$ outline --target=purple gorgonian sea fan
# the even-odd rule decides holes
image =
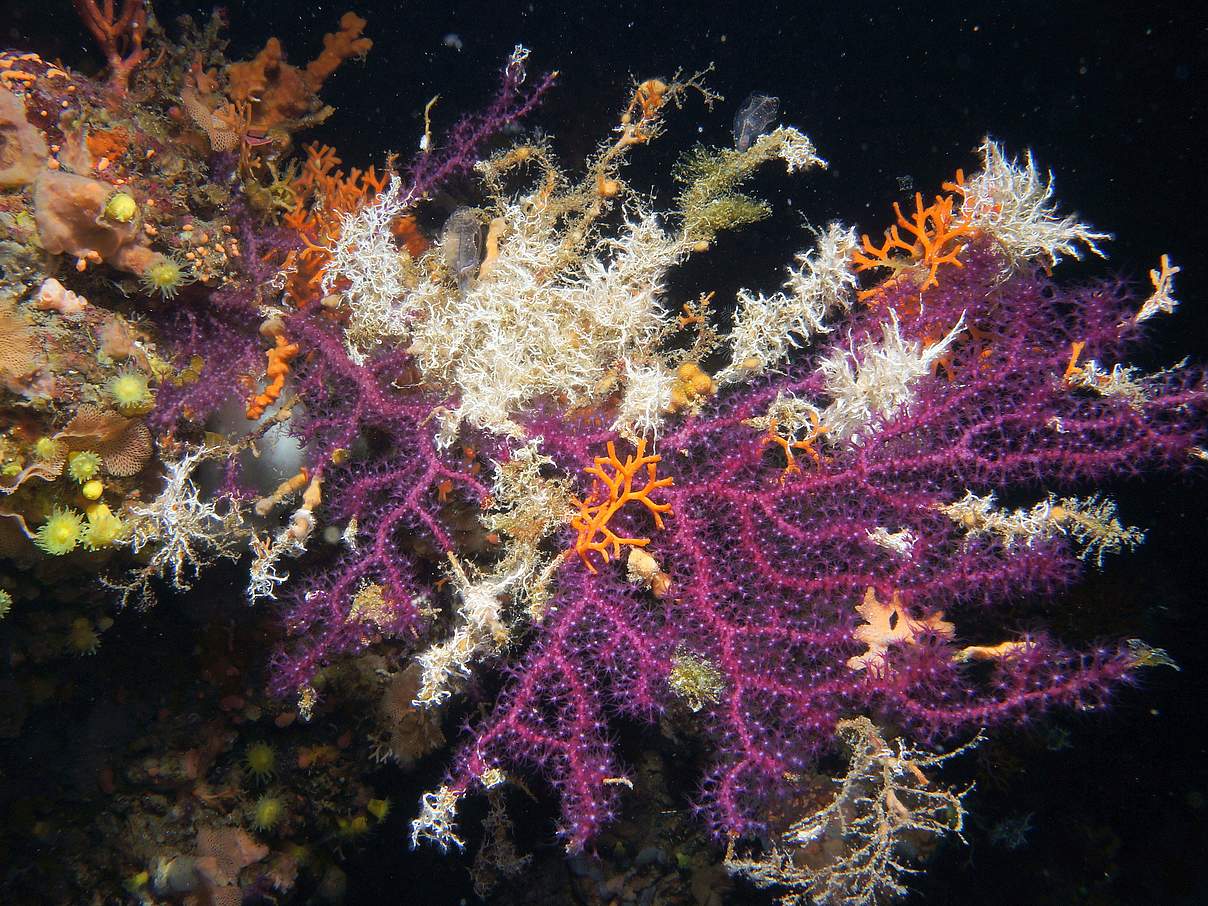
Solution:
[[[571,852],[583,849],[614,815],[630,781],[608,730],[613,714],[647,722],[669,711],[688,717],[712,747],[697,806],[712,830],[729,839],[761,833],[770,807],[835,744],[837,725],[863,715],[891,724],[916,744],[936,745],[1056,708],[1096,709],[1140,667],[1168,662],[1164,653],[1132,638],[1074,650],[1043,629],[1020,631],[1012,608],[1025,597],[1043,609],[1086,568],[1143,540],[1098,490],[1112,479],[1193,469],[1203,458],[1208,395],[1202,370],[1184,363],[1151,375],[1125,364],[1154,315],[1174,311],[1173,268],[1165,257],[1146,298],[1114,279],[1067,289],[1047,274],[1053,263],[1107,238],[1054,211],[1049,183],[987,139],[982,172],[908,216],[901,214],[881,247],[837,226],[828,227],[773,297],[741,292],[728,365],[719,371],[693,413],[663,423],[656,454],[581,421],[542,417],[529,425],[548,460],[576,479],[575,542],[559,562],[548,601],[492,712],[472,727],[444,784],[424,797],[412,838],[458,844],[454,814],[462,794],[501,783],[511,771],[537,770],[557,789],[562,805],[560,832]],[[880,268],[890,276],[860,292],[856,274]]]

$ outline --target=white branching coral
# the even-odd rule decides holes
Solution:
[[[895,532],[891,532],[883,526],[878,526],[874,529],[866,532],[867,536],[872,543],[899,556],[912,556],[913,546],[917,540],[916,536],[906,528]]]
[[[677,375],[660,362],[641,364],[625,361],[623,371],[625,376],[623,393],[616,418],[611,427],[615,431],[631,439],[646,436],[657,438],[664,414],[671,408],[673,392],[677,385]]]
[[[328,250],[330,260],[325,269],[322,285],[324,293],[331,293],[339,288],[350,313],[346,331],[346,343],[353,358],[360,363],[366,353],[382,342],[401,341],[406,338],[419,301],[408,294],[402,254],[394,240],[390,225],[405,211],[407,200],[403,196],[400,179],[396,176],[391,178],[388,188],[377,195],[373,202],[343,216],[339,236]]]
[[[952,836],[963,840],[964,798],[971,788],[957,790],[937,784],[927,774],[976,745],[981,736],[947,754],[932,754],[900,742],[892,747],[867,717],[842,720],[836,727],[837,735],[851,751],[845,776],[833,782],[837,789],[827,805],[792,824],[779,842],[759,857],[739,858],[730,843],[724,863],[729,873],[744,876],[760,888],[781,887],[781,904],[791,906],[872,906],[906,894],[905,878],[919,871],[909,863],[909,854],[914,851],[907,841]]]
[[[1021,262],[1039,259],[1053,267],[1065,256],[1080,258],[1087,250],[1101,257],[1106,257],[1095,243],[1112,238],[1110,234],[1096,232],[1072,215],[1060,215],[1053,200],[1053,178],[1051,173],[1041,175],[1029,149],[1023,162],[1007,158],[1001,146],[987,137],[980,148],[983,164],[982,170],[971,177],[962,187],[961,217],[974,227],[993,237],[1002,247],[1012,261]]]
[[[1125,526],[1119,521],[1115,502],[1096,495],[1086,498],[1065,497],[1060,499],[1052,495],[1028,508],[1005,510],[998,508],[993,492],[981,497],[968,490],[961,500],[938,506],[939,510],[964,529],[970,537],[989,534],[997,536],[1007,550],[1018,544],[1030,546],[1037,542],[1060,534],[1070,536],[1079,548],[1078,556],[1084,560],[1094,559],[1096,565],[1101,567],[1105,556],[1135,547],[1144,540],[1144,533],[1135,527]]]
[[[1150,269],[1149,275],[1154,291],[1144,302],[1134,318],[1135,323],[1142,323],[1159,313],[1173,314],[1180,303],[1173,296],[1173,286],[1174,276],[1180,272],[1182,268],[1171,264],[1167,253],[1160,256],[1159,269]]]
[[[1137,410],[1141,410],[1152,395],[1155,388],[1160,388],[1164,383],[1184,370],[1189,362],[1186,358],[1165,369],[1151,373],[1147,373],[1138,368],[1118,363],[1107,369],[1092,358],[1077,365],[1077,357],[1081,349],[1080,344],[1075,344],[1075,350],[1063,379],[1069,388],[1089,390],[1103,397],[1123,400]]]
[[[421,839],[429,841],[436,845],[445,853],[451,845],[464,850],[464,841],[456,834],[456,810],[461,796],[447,786],[442,786],[435,791],[423,794],[421,798],[421,810],[419,816],[411,822],[411,847],[416,847]]]
[[[765,146],[771,151],[770,156],[778,157],[785,162],[787,170],[790,174],[816,167],[827,167],[826,161],[819,157],[811,140],[805,135],[795,128],[782,126],[757,139],[752,149],[756,154],[762,153]]]
[[[152,577],[167,580],[177,590],[188,590],[204,567],[216,557],[236,559],[243,553],[243,541],[247,537],[242,510],[236,499],[224,498],[203,501],[192,475],[199,464],[213,455],[211,450],[200,448],[189,452],[175,460],[165,460],[165,485],[149,504],[129,506],[130,528],[127,543],[136,553],[147,547],[151,552],[147,564],[126,583],[112,586],[121,591],[123,604],[137,594],[146,605],[154,601],[150,586]]]
[[[822,412],[822,422],[827,428],[826,440],[835,444],[845,442],[859,443],[861,434],[875,429],[876,424],[890,418],[913,399],[912,385],[919,379],[929,374],[934,363],[941,358],[964,329],[963,316],[944,338],[928,346],[902,337],[896,315],[891,310],[889,320],[882,325],[883,336],[879,343],[870,342],[858,350],[836,349],[821,362],[819,368],[825,378],[825,388],[832,401]]]
[[[458,388],[460,403],[442,425],[442,442],[451,442],[461,421],[499,433],[520,434],[512,418],[540,398],[558,396],[570,409],[597,401],[618,360],[652,358],[669,321],[659,300],[664,274],[687,253],[682,241],[662,229],[653,214],[634,208],[616,237],[599,237],[583,255],[566,256],[555,213],[541,208],[530,199],[505,204],[502,215],[509,229],[499,242],[497,256],[464,294],[417,288],[427,308],[415,328],[411,348],[426,379]]]
[[[452,635],[416,656],[423,671],[414,704],[431,707],[444,703],[470,673],[474,662],[502,648],[514,633],[504,608],[505,598],[511,605],[512,619],[541,619],[553,572],[563,557],[546,553],[541,544],[576,513],[566,481],[543,477],[542,469],[552,469],[553,461],[539,453],[540,436],[514,452],[508,462],[497,464],[491,511],[483,517],[484,529],[499,536],[506,554],[484,574],[470,576],[450,553],[450,576],[459,599],[456,622]]]
[[[421,668],[421,683],[414,702],[417,706],[440,705],[449,698],[458,684],[470,676],[470,665],[486,651],[497,651],[511,636],[503,614],[503,594],[519,577],[520,565],[504,575],[494,574],[473,581],[467,576],[457,559],[450,552],[451,573],[460,601],[457,626],[450,638],[427,649],[415,658]]]
[[[836,309],[849,310],[855,295],[857,281],[850,265],[851,253],[857,246],[855,230],[833,223],[818,235],[815,247],[796,256],[798,268],[791,268],[783,290],[769,297],[742,289],[738,295],[738,309],[730,336],[731,364],[716,376],[719,383],[730,383],[757,375],[781,362],[792,348],[807,345],[814,335],[826,332],[825,318]]]

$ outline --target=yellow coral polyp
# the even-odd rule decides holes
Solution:
[[[74,652],[81,655],[88,655],[93,654],[98,650],[100,639],[92,624],[87,618],[81,617],[73,621],[68,636],[68,647]]]
[[[117,223],[129,223],[138,215],[138,205],[134,197],[129,192],[116,192],[106,201],[103,212],[104,218]]]
[[[147,266],[141,277],[142,284],[148,293],[157,294],[164,298],[173,298],[183,286],[193,280],[182,263],[169,256],[160,256]]]
[[[117,408],[127,414],[144,409],[152,403],[153,397],[149,387],[147,376],[137,371],[128,370],[120,373],[110,380],[108,388],[109,394]]]
[[[100,473],[101,461],[99,455],[91,451],[81,451],[71,455],[68,465],[68,471],[72,478],[82,485],[95,478]]]
[[[248,747],[244,757],[244,764],[252,778],[259,782],[265,782],[272,778],[275,769],[276,759],[275,751],[272,746],[264,742],[257,742]]]
[[[42,461],[47,462],[57,460],[62,454],[64,446],[62,442],[48,436],[43,436],[36,441],[33,447],[33,451],[36,458]]]
[[[124,534],[125,526],[119,517],[113,514],[107,505],[100,503],[87,509],[87,523],[81,541],[89,549],[94,550],[114,544]]]
[[[33,541],[40,549],[49,554],[57,556],[68,554],[75,549],[82,539],[84,528],[82,515],[74,510],[56,508],[35,535]]]
[[[85,482],[81,490],[82,495],[88,500],[93,501],[97,500],[102,496],[104,489],[103,483],[98,479],[94,479]]]
[[[271,831],[280,824],[285,815],[285,808],[284,803],[280,797],[269,795],[265,795],[258,800],[254,808],[252,819],[252,824],[255,829],[262,832]]]

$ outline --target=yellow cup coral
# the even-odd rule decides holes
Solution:
[[[37,459],[46,462],[57,460],[63,454],[64,444],[60,441],[48,436],[43,436],[36,441],[33,447],[34,454]]]
[[[68,466],[68,471],[72,478],[82,485],[92,480],[99,474],[101,466],[101,459],[97,453],[90,451],[82,451],[71,454]]]
[[[269,795],[265,795],[258,800],[253,811],[252,824],[255,829],[263,832],[270,831],[278,825],[285,816],[285,810],[284,803],[280,797]]]
[[[130,193],[118,191],[109,197],[104,206],[103,215],[106,219],[118,223],[129,223],[138,215],[138,206],[136,200]]]
[[[119,517],[113,514],[107,505],[100,503],[87,509],[87,523],[81,539],[83,544],[91,550],[95,550],[115,543],[123,534],[125,526]]]
[[[89,500],[94,501],[99,499],[103,493],[104,487],[103,483],[98,479],[93,479],[84,483],[81,492],[84,497]]]
[[[264,782],[270,779],[274,774],[276,759],[275,751],[272,746],[264,742],[257,742],[248,747],[244,757],[244,763],[251,777],[258,782]]]
[[[152,403],[153,397],[149,388],[147,376],[140,372],[131,370],[124,370],[110,380],[108,387],[109,394],[117,408],[127,414],[143,409]]]
[[[33,539],[34,543],[45,552],[52,555],[64,555],[73,551],[83,538],[83,517],[76,510],[56,508],[48,519],[39,529]]]
[[[158,294],[164,298],[173,298],[182,286],[193,280],[181,262],[171,257],[161,255],[150,263],[141,276],[142,284],[148,293]]]

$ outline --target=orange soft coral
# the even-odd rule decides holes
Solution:
[[[342,62],[350,58],[363,58],[373,46],[372,40],[361,36],[367,21],[351,12],[345,12],[339,21],[340,31],[326,34],[323,39],[324,48],[318,57],[307,65],[304,76],[305,82],[313,92],[317,92],[325,81]]]
[[[248,405],[245,416],[250,419],[258,419],[280,396],[290,369],[289,363],[297,354],[299,350],[298,344],[288,342],[283,333],[278,331],[274,335],[274,347],[267,352],[267,360],[266,375],[268,382],[263,392],[257,394]]]
[[[645,439],[638,439],[635,454],[622,461],[617,457],[614,441],[607,442],[607,457],[596,457],[594,465],[584,470],[595,477],[596,482],[586,501],[574,501],[581,512],[570,521],[578,534],[574,548],[590,571],[597,572],[588,554],[598,552],[605,562],[620,555],[621,546],[645,547],[650,539],[621,537],[607,527],[608,521],[629,501],[636,500],[644,504],[653,516],[657,528],[663,529],[662,514],[670,512],[671,504],[654,502],[649,496],[652,491],[672,484],[672,478],[657,478],[657,464],[662,458],[657,455],[645,456]],[[645,485],[639,490],[633,490],[634,478],[643,467],[647,472]],[[600,495],[606,488],[607,498]],[[612,468],[611,476],[605,469]]]
[[[862,248],[852,253],[857,272],[878,268],[892,268],[895,272],[907,267],[926,268],[926,276],[921,285],[922,290],[938,285],[937,272],[941,265],[963,266],[958,257],[968,240],[974,233],[974,229],[954,212],[954,196],[936,196],[934,204],[924,207],[921,193],[915,193],[916,210],[908,220],[896,201],[893,206],[898,222],[886,231],[884,243],[879,247],[875,246],[866,234],[862,236]],[[867,299],[877,293],[877,287],[858,294],[861,299]],[[903,230],[909,235],[909,241],[902,236]]]
[[[279,39],[271,37],[252,60],[230,64],[226,69],[227,93],[234,105],[247,104],[250,111],[250,126],[257,130],[287,129],[302,120],[324,118],[327,112],[316,94],[328,76],[345,60],[352,57],[363,57],[372,46],[372,40],[360,36],[367,22],[351,12],[341,18],[339,31],[324,35],[324,50],[302,70],[288,63]]]
[[[866,653],[848,659],[847,666],[854,670],[874,669],[883,670],[890,647],[897,644],[917,645],[921,634],[928,631],[941,638],[951,639],[955,628],[953,624],[943,620],[944,611],[928,612],[920,619],[911,618],[896,589],[888,602],[879,601],[874,589],[870,587],[855,611],[866,621],[854,629],[853,638],[867,647]]]

